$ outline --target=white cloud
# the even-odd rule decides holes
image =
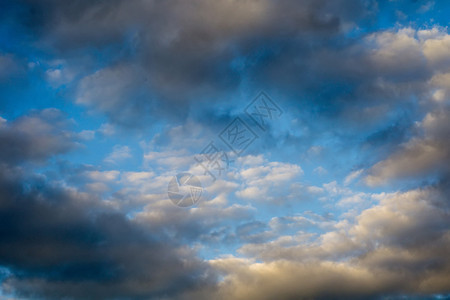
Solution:
[[[115,134],[116,132],[115,127],[111,124],[107,123],[103,123],[98,130],[99,133],[105,136],[111,136]]]
[[[323,167],[321,166],[316,167],[313,171],[315,173],[319,175],[324,175],[328,173],[328,171]]]
[[[111,182],[117,180],[120,174],[120,172],[116,170],[112,170],[110,171],[88,171],[86,172],[86,176],[90,179],[96,181]]]
[[[91,130],[84,130],[79,133],[78,134],[79,137],[84,140],[91,140],[95,138],[95,131]]]
[[[289,192],[291,182],[295,177],[303,175],[303,171],[300,166],[293,164],[278,162],[271,162],[263,161],[265,162],[261,165],[250,166],[239,171],[237,178],[237,180],[241,180],[242,189],[236,192],[236,196],[248,199],[264,201],[274,201],[276,196],[284,195]],[[279,202],[282,199],[278,199]]]
[[[362,169],[351,172],[349,175],[348,174],[344,180],[344,185],[348,185],[360,176],[364,170]]]
[[[132,157],[131,153],[131,149],[127,146],[117,145],[115,145],[112,152],[103,160],[108,163],[115,164],[119,162]]]

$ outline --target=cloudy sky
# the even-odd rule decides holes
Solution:
[[[450,2],[418,0],[188,0],[73,0],[0,0],[0,299],[124,299],[197,300],[390,299],[450,299],[450,35],[449,28]],[[203,186],[197,204],[176,206],[168,195],[169,182],[179,174],[189,173]],[[190,185],[180,188],[179,193],[193,192]]]

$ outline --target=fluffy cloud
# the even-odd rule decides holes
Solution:
[[[70,129],[77,124],[57,109],[47,109],[12,118],[34,102],[20,103],[0,118],[0,256],[2,292],[25,298],[70,299],[373,299],[408,296],[429,297],[450,292],[449,151],[450,40],[447,27],[431,26],[426,29],[398,26],[392,29],[375,28],[386,21],[378,17],[384,1],[264,0],[87,1],[25,0],[0,3],[1,32],[13,32],[5,37],[18,45],[0,49],[0,84],[9,89],[0,102],[18,92],[10,79],[29,67],[28,91],[39,90],[35,99],[67,108],[84,128],[78,135]],[[214,183],[208,182],[192,158],[236,116],[245,117],[240,107],[259,89],[265,89],[284,108],[283,118],[256,141],[248,156],[236,158],[233,167]],[[167,196],[167,182],[180,169],[198,174],[206,189],[198,206],[182,209],[172,204]],[[125,171],[104,168],[142,152],[142,166],[137,155]],[[67,155],[83,142],[96,154]],[[424,14],[433,5],[411,5]],[[84,157],[90,162],[99,159],[98,165],[78,164]],[[386,1],[393,6],[401,1]],[[389,192],[381,189],[388,183]],[[142,151],[132,147],[139,143]]]
[[[379,185],[393,179],[423,176],[430,174],[445,174],[449,172],[448,168],[450,160],[450,147],[449,142],[450,132],[449,130],[450,126],[449,119],[450,113],[447,108],[439,111],[429,112],[418,126],[421,131],[421,135],[412,139],[400,146],[398,150],[391,154],[388,158],[377,163],[369,170],[369,174],[366,178],[366,182],[370,185]]]
[[[334,224],[335,229],[323,234],[316,239],[300,234],[290,237],[281,237],[271,243],[255,244],[247,244],[241,249],[242,253],[263,260],[257,263],[251,259],[223,258],[210,261],[211,265],[224,274],[226,278],[220,285],[218,294],[225,299],[295,299],[299,298],[328,299],[378,299],[381,295],[406,293],[421,294],[445,293],[450,290],[449,279],[450,260],[446,254],[450,246],[449,215],[446,194],[436,187],[409,191],[404,193],[384,194],[378,196],[380,203],[356,216],[354,224],[344,220]]]
[[[263,201],[284,201],[283,198],[291,191],[292,187],[291,185],[294,178],[303,174],[303,171],[300,166],[293,164],[277,162],[261,161],[250,156],[250,160],[246,161],[247,156],[238,160],[243,163],[242,168],[236,178],[241,184],[241,189],[235,193],[236,195],[245,199],[249,199]]]

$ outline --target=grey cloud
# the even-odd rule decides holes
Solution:
[[[150,229],[167,232],[173,239],[186,243],[194,241],[200,242],[209,247],[213,247],[221,245],[226,242],[232,243],[236,243],[235,235],[230,236],[230,233],[236,224],[247,221],[253,218],[254,211],[250,206],[219,204],[210,204],[206,202],[202,203],[195,209],[187,211],[179,209],[168,202],[163,194],[162,202],[150,204],[136,216],[136,221]]]
[[[58,299],[64,298],[77,299],[144,299],[166,297],[174,298],[186,291],[195,290],[200,287],[212,286],[215,280],[214,274],[206,264],[196,257],[194,252],[187,247],[167,238],[164,233],[149,230],[128,219],[122,214],[104,206],[94,196],[55,186],[31,175],[26,176],[13,169],[2,167],[0,171],[0,264],[11,272],[3,282],[3,290],[22,297],[33,298]]]
[[[160,111],[156,102],[152,97],[149,89],[146,85],[145,74],[140,67],[121,64],[100,70],[91,75],[87,76],[80,81],[76,96],[76,103],[104,112],[109,116],[113,122],[129,126],[136,125],[150,119]],[[136,114],[141,117],[136,119]]]
[[[168,2],[150,1],[78,1],[67,3],[52,0],[44,1],[32,1],[22,1],[31,8],[28,20],[30,24],[40,29],[40,33],[58,48],[68,50],[74,47],[84,47],[94,44],[99,45],[120,40],[129,29],[137,26],[142,38],[151,38],[158,47],[179,51],[184,50],[192,57],[198,49],[203,54],[223,49],[223,41],[232,41],[252,35],[261,36],[288,35],[312,32],[335,32],[345,22],[351,22],[365,12],[366,6],[359,1],[345,2],[348,6],[344,9],[341,1],[314,1],[306,0],[298,2],[288,0],[278,1],[262,0],[232,1],[224,0],[211,3],[203,0],[196,0],[191,2],[177,1]],[[182,45],[184,49],[175,50]],[[138,28],[145,24],[147,28]]]
[[[57,51],[70,60],[71,55],[84,51],[89,54],[93,46],[105,55],[104,62],[78,83],[75,101],[92,109],[106,114],[113,123],[142,128],[162,118],[176,118],[184,120],[189,117],[205,123],[218,123],[231,117],[217,114],[217,106],[227,106],[229,91],[268,88],[291,99],[286,106],[292,112],[304,111],[307,118],[313,116],[311,131],[315,133],[337,128],[335,134],[344,139],[353,136],[360,126],[371,129],[387,122],[396,122],[395,111],[406,111],[410,115],[402,125],[406,129],[413,124],[418,108],[411,99],[415,97],[422,99],[429,90],[427,81],[440,66],[435,60],[445,61],[444,48],[434,33],[418,33],[411,29],[380,32],[349,38],[344,34],[360,20],[366,27],[376,16],[375,4],[370,1],[327,1],[279,1],[261,0],[208,2],[203,0],[163,2],[159,1],[74,1],[70,3],[49,1],[24,1],[30,12],[26,20],[33,27],[40,46],[51,51]],[[285,146],[305,147],[314,137],[296,137],[287,132],[282,136],[275,137]],[[398,144],[400,140],[392,139],[386,143]],[[265,135],[271,144],[272,135]],[[242,97],[237,96],[235,101],[240,101]]]
[[[8,271],[2,279],[2,292],[20,297],[46,299],[115,299],[176,298],[186,292],[214,286],[216,278],[211,268],[197,256],[190,247],[170,238],[165,231],[144,226],[127,218],[123,213],[108,206],[94,193],[87,193],[72,187],[62,186],[58,183],[65,172],[71,172],[67,183],[74,182],[82,183],[114,177],[117,172],[101,173],[91,166],[82,166],[69,170],[63,168],[72,167],[61,164],[61,172],[48,170],[49,178],[44,174],[34,174],[27,162],[45,163],[52,157],[70,150],[77,146],[75,134],[69,130],[72,124],[58,109],[47,109],[42,111],[34,111],[12,121],[0,119],[0,227],[0,265]],[[90,174],[92,178],[85,178],[74,171]]]
[[[0,51],[0,82],[1,84],[6,83],[8,79],[13,78],[19,74],[23,72],[22,67],[17,61],[17,60],[14,56],[14,55],[2,53]]]
[[[106,83],[116,89],[112,98],[109,88],[103,95],[94,86],[93,97],[86,97],[84,103],[105,113],[114,121],[128,125],[135,119],[145,120],[148,115],[157,118],[161,111],[169,115],[185,116],[189,104],[196,103],[211,105],[211,98],[224,100],[224,92],[238,88],[245,78],[253,78],[251,82],[259,81],[258,74],[264,74],[263,85],[272,80],[273,85],[282,87],[281,82],[284,77],[297,86],[304,78],[310,77],[313,67],[309,61],[318,48],[333,47],[334,43],[331,38],[340,34],[343,28],[368,14],[367,3],[359,1],[345,1],[345,9],[342,1],[282,1],[260,0],[232,1],[226,0],[213,2],[200,0],[190,2],[180,1],[165,2],[161,1],[93,1],[75,1],[68,3],[57,1],[24,1],[30,12],[26,20],[33,29],[41,47],[59,50],[62,55],[83,49],[87,51],[93,46],[105,51],[107,65],[95,74],[86,76],[78,89],[81,94],[90,93],[89,82],[109,78]],[[131,86],[139,85],[143,94],[137,97]]]
[[[54,155],[64,153],[77,147],[76,139],[70,128],[71,123],[67,120],[62,112],[56,109],[47,109],[40,111],[35,111],[27,115],[22,116],[12,121],[7,121],[0,123],[0,138],[2,145],[0,149],[0,161],[9,164],[14,164],[27,161],[41,162]]]
[[[377,163],[369,170],[366,179],[366,183],[374,186],[384,184],[389,180],[396,179],[421,177],[434,174],[440,176],[449,172],[450,158],[450,147],[449,143],[450,133],[450,125],[449,121],[450,111],[447,109],[440,109],[427,114],[417,128],[418,134],[400,146],[384,160]]]

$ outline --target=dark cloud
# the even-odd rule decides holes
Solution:
[[[0,120],[0,217],[0,265],[9,271],[2,280],[2,291],[28,298],[61,299],[121,299],[125,298],[144,299],[160,297],[174,298],[184,293],[202,288],[212,287],[216,277],[206,263],[196,257],[196,253],[178,240],[172,240],[164,231],[141,225],[127,218],[124,213],[107,206],[95,193],[87,193],[58,184],[60,177],[51,172],[54,182],[42,174],[35,174],[26,162],[44,163],[56,155],[67,152],[75,147],[77,135],[70,130],[71,123],[56,109],[36,111],[12,121]],[[81,171],[90,171],[95,178],[102,177],[103,173],[81,166]]]
[[[226,0],[213,2],[203,0],[166,2],[162,1],[74,1],[70,3],[50,1],[23,1],[25,15],[21,18],[34,34],[38,45],[47,51],[55,51],[68,58],[82,50],[94,55],[91,47],[96,47],[103,53],[102,62],[97,68],[103,69],[85,77],[79,87],[79,96],[84,97],[83,104],[107,114],[113,121],[126,125],[136,125],[136,119],[143,122],[150,115],[152,119],[159,118],[162,113],[166,116],[187,117],[190,104],[197,103],[201,106],[210,106],[225,99],[225,93],[235,90],[250,78],[251,85],[270,86],[285,88],[284,80],[294,86],[305,86],[318,72],[313,72],[315,52],[326,47],[335,47],[337,37],[349,26],[368,14],[369,2],[352,1],[323,1],[257,0],[235,1]],[[103,87],[106,83],[111,89],[104,88],[91,90],[92,86]],[[136,94],[135,86],[139,86],[140,94]]]
[[[29,298],[59,299],[63,298],[76,299],[145,299],[161,297],[173,298],[184,292],[211,285],[215,279],[214,275],[205,263],[195,257],[195,253],[187,247],[165,237],[163,233],[146,230],[120,213],[107,208],[97,199],[91,195],[80,193],[72,189],[65,189],[53,185],[41,177],[27,176],[14,169],[3,167],[0,171],[0,264],[9,270],[10,274],[3,283],[3,290]]]
[[[64,153],[77,147],[76,138],[72,131],[70,131],[71,123],[62,112],[56,109],[46,109],[41,111],[34,111],[27,115],[22,116],[12,121],[0,120],[0,138],[2,145],[0,149],[0,161],[9,164],[14,164],[28,161],[41,162],[54,155]]]
[[[372,24],[377,20],[376,2],[370,1],[282,1],[260,0],[233,1],[225,0],[212,3],[204,0],[167,2],[161,1],[73,1],[69,3],[54,0],[38,1],[21,1],[23,8],[20,20],[34,33],[36,44],[47,52],[56,53],[70,62],[75,54],[91,55],[94,59],[101,53],[98,65],[93,65],[87,73],[83,73],[73,100],[94,110],[105,113],[113,122],[128,126],[142,127],[168,117],[182,119],[190,116],[208,124],[220,117],[215,111],[230,101],[239,102],[243,96],[229,99],[230,92],[245,89],[257,91],[261,88],[287,96],[289,100],[288,108],[296,113],[300,109],[312,115],[315,123],[331,122],[327,126],[351,124],[344,130],[351,131],[356,127],[384,123],[396,111],[408,110],[414,115],[416,108],[408,100],[414,97],[421,97],[427,89],[426,83],[433,73],[415,34],[407,30],[397,32],[371,33]]]

